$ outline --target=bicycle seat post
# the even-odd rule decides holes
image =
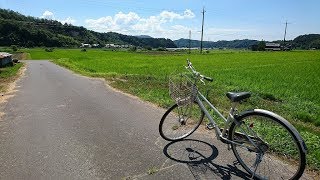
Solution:
[[[232,105],[230,111],[230,113],[233,117],[234,113],[235,112],[237,111],[236,106],[237,106],[237,102],[232,102]]]

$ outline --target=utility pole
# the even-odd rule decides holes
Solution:
[[[285,26],[284,39],[284,48],[285,46],[285,41],[287,29],[287,26],[288,22],[286,20]]]
[[[204,20],[204,13],[206,12],[203,6],[203,11],[201,12],[203,16],[202,21],[202,25],[201,38],[201,43],[200,52],[202,55],[203,41],[203,34]]]
[[[189,30],[189,54],[191,54],[191,49],[190,51],[191,45],[191,30]]]

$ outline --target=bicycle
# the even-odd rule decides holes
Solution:
[[[229,92],[225,95],[230,99],[232,105],[229,113],[226,119],[218,110],[197,88],[197,84],[199,81],[205,84],[204,80],[212,82],[213,79],[205,76],[196,71],[191,62],[187,59],[187,73],[180,73],[169,78],[169,88],[170,96],[175,100],[175,104],[167,110],[161,119],[159,126],[159,131],[162,138],[169,141],[176,141],[184,139],[193,133],[202,123],[205,116],[210,121],[207,125],[207,129],[214,129],[217,139],[228,145],[228,150],[232,149],[236,158],[241,165],[251,176],[251,178],[266,179],[299,179],[303,174],[306,164],[306,158],[307,148],[304,141],[296,129],[286,120],[280,116],[270,111],[259,109],[248,110],[243,112],[238,113],[236,107],[238,103],[248,99],[252,94],[248,92]],[[224,128],[220,128],[209,112],[210,108],[219,117],[224,120]],[[210,107],[206,108],[205,104]]]

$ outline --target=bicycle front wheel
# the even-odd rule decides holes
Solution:
[[[169,108],[163,116],[160,122],[159,126],[159,130],[161,137],[169,141],[176,141],[185,138],[190,135],[198,128],[202,121],[204,117],[204,114],[197,103],[195,102],[190,104],[182,106],[177,106],[179,105],[175,104],[170,108]]]
[[[296,129],[287,121],[281,117],[271,112],[263,110],[252,110],[246,112],[238,117],[237,119],[240,123],[234,123],[230,126],[229,139],[237,143],[232,144],[232,149],[237,159],[244,169],[257,178],[262,179],[299,179],[302,175],[305,168],[306,160],[306,147],[301,137]]]

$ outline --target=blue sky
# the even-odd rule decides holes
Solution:
[[[73,24],[79,26],[83,26],[89,29],[101,32],[107,32],[111,31],[131,35],[149,35],[153,37],[162,37],[174,40],[181,38],[188,38],[191,30],[192,39],[200,39],[200,36],[202,16],[201,12],[203,7],[205,8],[204,40],[209,40],[211,41],[241,39],[274,40],[283,39],[285,22],[288,21],[287,39],[292,39],[299,35],[314,33],[320,33],[320,1],[318,0],[208,0],[159,0],[155,1],[147,0],[61,0],[0,0],[0,7],[6,9],[10,9],[18,12],[22,14],[42,18],[52,19]]]

